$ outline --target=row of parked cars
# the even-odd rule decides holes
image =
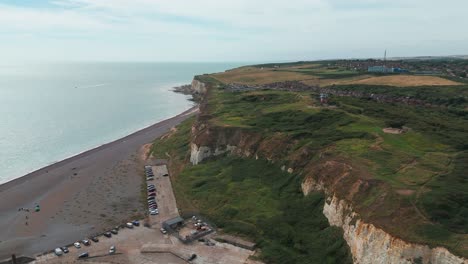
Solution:
[[[116,235],[118,234],[118,230],[123,227],[129,228],[131,229],[135,226],[140,226],[140,222],[136,220],[135,221],[129,222],[124,225],[126,226],[117,226],[109,231],[108,231],[102,234],[107,238],[111,238],[113,234]],[[99,242],[99,237],[95,236],[88,239],[82,239],[84,240],[74,242],[73,245],[75,248],[80,249],[84,246],[90,246],[92,241],[95,243]],[[61,256],[70,252],[69,251],[68,247],[64,246],[65,247],[60,247],[55,249],[54,251],[55,255],[60,256]],[[85,253],[81,253],[78,255],[78,259],[90,257],[88,252],[83,252]],[[109,254],[113,254],[116,252],[116,248],[113,244],[109,249]]]
[[[159,214],[158,207],[156,200],[156,188],[154,184],[149,183],[149,182],[154,180],[154,174],[151,166],[145,166],[145,172],[147,180],[147,185],[148,199],[147,197],[149,213],[151,215],[155,215]]]

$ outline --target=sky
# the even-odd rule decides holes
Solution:
[[[386,48],[389,57],[439,55],[468,55],[468,14],[468,1],[462,0],[243,0],[0,0],[0,61],[9,62],[28,60],[39,61],[150,61],[173,62],[276,61],[288,61],[345,58],[381,58]]]

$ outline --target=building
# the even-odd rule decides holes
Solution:
[[[392,68],[394,74],[395,73],[408,73],[409,71],[407,69],[397,68]]]
[[[381,73],[393,73],[393,68],[388,68],[385,66],[369,66],[368,68],[368,72]]]
[[[323,104],[327,104],[328,102],[328,95],[323,93],[321,93],[320,96],[320,103]]]
[[[408,71],[408,70],[400,68],[389,68],[385,66],[369,66],[368,68],[368,72],[379,73],[407,73]]]
[[[184,219],[179,216],[168,220],[167,220],[162,224],[165,229],[167,230],[174,229],[178,227],[183,225],[184,221]]]

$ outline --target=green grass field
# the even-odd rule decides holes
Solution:
[[[193,167],[184,163],[184,169],[172,179],[179,209],[188,212],[197,211],[215,223],[219,229],[225,232],[245,237],[256,242],[261,249],[260,259],[268,263],[352,263],[348,247],[342,236],[342,231],[338,228],[329,226],[327,221],[322,212],[324,198],[322,193],[315,193],[304,198],[300,190],[300,178],[296,175],[285,173],[277,167],[263,160],[259,161],[229,157],[222,157]],[[180,126],[178,130],[170,137],[155,141],[153,155],[158,157],[167,153],[172,155],[172,165],[180,164],[186,158],[187,150],[179,144],[174,145],[174,141],[188,141],[190,120]],[[172,150],[166,149],[175,146]]]
[[[173,170],[177,171],[174,181],[179,207],[189,211],[199,210],[227,232],[244,235],[256,240],[261,246],[263,259],[273,263],[312,263],[306,260],[318,257],[322,263],[337,263],[334,254],[349,260],[349,254],[339,237],[339,231],[327,226],[321,211],[324,199],[319,193],[303,198],[299,186],[303,176],[323,160],[343,163],[353,168],[349,177],[336,191],[344,196],[348,196],[349,186],[358,179],[368,182],[372,188],[363,189],[353,196],[354,207],[366,221],[377,224],[392,234],[408,241],[444,247],[459,255],[468,256],[468,179],[466,175],[468,160],[468,115],[466,109],[467,86],[429,87],[404,87],[396,89],[386,86],[357,85],[335,86],[336,89],[353,90],[397,96],[409,96],[436,103],[444,107],[425,107],[383,103],[361,98],[330,96],[331,107],[322,107],[318,101],[318,94],[303,92],[260,91],[237,93],[224,92],[224,83],[209,75],[196,77],[213,87],[204,103],[205,123],[216,129],[237,129],[248,135],[261,135],[261,141],[274,145],[260,154],[271,154],[277,162],[275,166],[263,161],[226,157],[211,160],[195,167],[187,166],[191,120],[181,125],[173,135],[154,144],[153,153],[158,156],[170,156]],[[391,125],[410,127],[409,131],[403,134],[385,134],[382,129]],[[298,63],[290,65],[302,72],[317,72],[321,67]],[[294,166],[296,174],[281,173],[279,164]],[[287,262],[293,255],[295,262]]]

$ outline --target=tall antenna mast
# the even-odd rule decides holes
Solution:
[[[385,48],[384,57],[384,67],[386,65],[386,61],[387,51]]]

